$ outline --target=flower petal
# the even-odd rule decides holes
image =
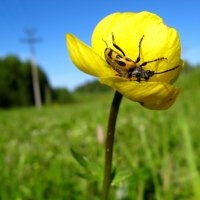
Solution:
[[[180,89],[166,83],[158,82],[144,82],[130,81],[124,78],[118,77],[104,77],[99,80],[103,83],[110,86],[128,98],[134,101],[136,101],[140,103],[145,107],[149,109],[158,110],[162,110],[167,109],[173,104],[176,99],[176,98],[180,92]]]
[[[170,92],[169,89],[170,88],[164,88],[169,91],[166,92],[169,92],[165,99],[163,99],[163,102],[160,98],[158,102],[151,101],[143,102],[142,101],[141,105],[149,109],[156,110],[165,110],[172,106],[176,99],[180,93],[180,89],[178,88],[171,88]],[[167,85],[170,86],[172,85]]]
[[[105,61],[104,59],[103,59],[96,53],[87,45],[71,34],[68,34],[66,35],[67,45],[70,57],[73,63],[82,71],[88,74],[95,76],[110,76],[114,74],[115,73]]]
[[[123,13],[115,13],[108,16],[103,19],[96,27],[93,33],[92,40],[92,46],[99,55],[104,59],[105,44],[102,39],[106,41],[109,47],[117,50],[113,47],[112,40],[112,33],[114,34],[116,43],[125,53],[129,57],[134,61],[137,59],[139,50],[139,42],[144,34],[144,38],[141,44],[141,58],[139,64],[147,61],[151,61],[155,59],[163,57],[167,58],[167,60],[162,60],[154,62],[149,63],[143,68],[146,70],[151,70],[157,72],[163,72],[177,66],[181,66],[174,70],[165,73],[154,75],[149,81],[173,83],[176,79],[182,69],[183,65],[180,56],[181,47],[180,46],[180,42],[178,34],[176,30],[165,25],[160,17],[152,13],[146,12],[137,13],[131,13],[127,12]]]

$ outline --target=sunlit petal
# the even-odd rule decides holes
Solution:
[[[150,101],[142,102],[141,105],[149,109],[156,110],[163,110],[167,109],[173,105],[176,99],[180,93],[180,89],[178,88],[174,88],[175,87],[171,86],[174,87],[169,90],[166,88],[168,91],[168,95],[165,97],[167,98],[159,99],[156,101]]]
[[[70,57],[73,63],[82,71],[88,74],[95,76],[107,76],[112,75],[115,73],[113,71],[108,65],[105,61],[105,60],[101,58],[98,54],[94,52],[94,50],[87,45],[71,34],[68,34],[66,35],[67,45]]]

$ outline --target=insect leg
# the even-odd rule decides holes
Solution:
[[[125,55],[125,54],[121,48],[117,45],[115,41],[114,34],[112,32],[112,42],[114,47],[120,51],[123,55],[124,57]]]
[[[138,48],[139,46],[139,53],[137,58],[135,62],[138,63],[140,60],[141,46],[142,40],[143,42],[144,34],[140,40]]]
[[[161,60],[168,59],[164,57],[161,57],[150,61],[143,62],[140,66],[140,67],[144,66],[149,63],[154,62]]]

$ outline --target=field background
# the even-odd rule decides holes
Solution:
[[[104,145],[98,142],[97,135],[97,128],[102,126],[105,135],[108,115],[113,93],[101,93],[99,94],[76,94],[77,102],[63,106],[55,105],[36,110],[32,108],[24,108],[4,110],[0,110],[0,199],[5,200],[90,200],[98,200],[100,195],[101,184],[96,181],[87,181],[76,174],[85,172],[73,157],[70,149],[72,148],[100,166],[104,163]],[[182,74],[176,85],[182,88],[182,92],[175,104],[168,111],[151,111],[143,108],[138,103],[132,102],[124,98],[121,105],[117,123],[114,153],[114,165],[118,171],[127,172],[127,178],[111,189],[111,199],[122,200],[200,200],[200,194],[200,110],[200,69],[195,69],[190,72]]]

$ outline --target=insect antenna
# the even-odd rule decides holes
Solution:
[[[140,40],[139,44],[138,48],[139,46],[139,51],[138,56],[135,62],[138,63],[140,61],[141,47],[142,42],[144,37],[144,34]]]
[[[123,55],[124,57],[125,55],[124,51],[115,43],[115,41],[114,34],[112,32],[112,42],[114,47],[120,51]]]
[[[103,39],[101,40],[104,42],[105,42],[107,49],[108,47],[108,46],[107,42]]]
[[[175,67],[161,72],[154,72],[154,74],[160,74],[165,73],[176,69],[181,66],[179,65]]]

